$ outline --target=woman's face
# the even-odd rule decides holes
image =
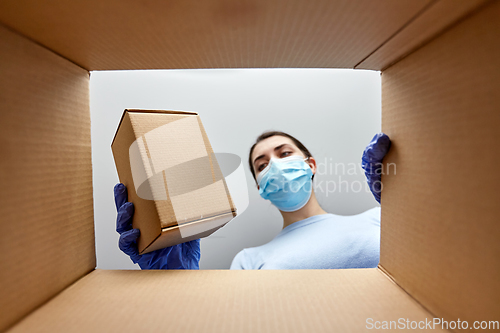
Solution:
[[[256,179],[259,174],[267,165],[272,157],[278,159],[279,159],[294,155],[299,156],[306,157],[300,149],[296,147],[292,140],[287,137],[275,135],[261,141],[255,146],[252,155],[252,161]]]

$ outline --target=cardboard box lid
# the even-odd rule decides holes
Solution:
[[[0,2],[0,21],[88,70],[202,68],[353,68],[397,34],[436,1],[431,0],[335,1],[331,0],[321,1],[281,0],[267,1],[199,1],[195,0],[159,1],[81,0],[63,1],[51,1],[50,5],[36,0],[11,0]],[[435,21],[448,21],[449,12],[454,12],[455,1],[446,1],[449,11],[442,11]],[[430,37],[440,29],[440,24],[431,22]],[[378,69],[383,62],[377,61],[362,68]],[[409,34],[406,39],[411,40],[415,35]],[[399,43],[399,47],[406,47],[406,43]]]
[[[500,116],[500,1],[494,1],[489,5],[382,73],[382,130],[391,137],[393,144],[383,163],[395,163],[397,170],[383,176],[381,245],[380,264],[394,278],[397,283],[434,314],[452,320],[482,321],[500,320],[500,175],[499,168]]]
[[[223,270],[115,271],[96,270],[76,283],[14,327],[10,332],[103,332],[107,331],[126,332],[237,332],[364,332],[372,321],[391,321],[406,320],[418,322],[432,321],[432,316],[377,269],[351,269],[347,270],[276,270],[234,271]],[[438,325],[434,331],[441,331]]]
[[[385,42],[364,60],[355,66],[356,69],[367,69],[384,70],[433,38],[455,24],[461,19],[469,15],[491,1],[488,0],[470,0],[466,1],[444,0],[430,2],[426,7],[389,39]]]
[[[0,244],[0,332],[17,321],[78,279],[95,268],[95,258],[89,100],[89,77],[88,72],[21,36],[0,26],[0,108],[1,112],[0,129],[0,217],[1,221]]]

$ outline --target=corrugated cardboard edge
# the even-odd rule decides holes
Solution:
[[[115,134],[112,141],[111,146],[112,146],[115,140],[116,136],[124,118],[125,114],[128,112],[133,112],[150,113],[154,113],[175,114],[197,115],[198,115],[198,113],[189,111],[167,110],[157,110],[137,109],[125,109],[123,112],[119,122],[115,131]]]
[[[7,327],[5,331],[0,331],[1,332],[10,332],[13,330],[15,330],[18,325],[23,323],[26,320],[31,320],[28,318],[32,318],[33,314],[37,313],[38,311],[42,311],[50,304],[58,299],[62,295],[73,289],[75,285],[78,285],[81,281],[89,278],[89,276],[93,276],[92,274],[96,272],[102,270],[95,268],[93,268],[86,273],[70,283],[66,288],[61,290],[42,303],[35,307],[32,311],[21,318],[8,327]]]
[[[12,325],[94,268],[96,263],[93,204],[91,134],[89,100],[89,72],[75,64],[4,26],[0,23],[0,107],[2,114],[0,125],[2,140],[0,165],[2,182],[0,210],[2,229],[0,240],[1,260],[0,285],[2,289],[0,304],[0,332]]]
[[[153,251],[180,243],[179,240],[182,239],[182,243],[209,236],[216,231],[221,228],[233,219],[232,211],[227,213],[218,215],[202,219],[192,222],[162,229],[161,234],[139,254],[149,253]],[[200,223],[208,223],[213,222],[217,223],[218,219],[220,224],[215,227],[188,237],[183,238],[180,234],[181,230]]]
[[[66,332],[70,331],[83,332],[115,331],[120,332],[164,331],[181,333],[190,332],[367,332],[366,319],[394,321],[403,318],[413,321],[423,321],[431,318],[431,314],[427,312],[397,287],[386,280],[376,268],[365,269],[285,270],[148,270],[144,271],[128,270],[96,270],[73,285],[51,302],[16,326],[12,332]],[[193,316],[186,309],[198,315]],[[435,331],[444,331],[437,327]]]
[[[139,2],[114,2],[91,0],[60,1],[49,6],[43,2],[31,0],[0,1],[0,19],[6,24],[50,49],[54,50],[89,70],[169,69],[204,68],[351,68],[385,40],[396,30],[411,18],[430,0],[399,1],[325,1],[312,5],[303,1],[276,1],[239,3],[214,1],[197,2],[187,1],[173,3],[160,1],[148,2],[147,6]],[[189,27],[203,27],[195,32]],[[286,6],[286,15],[282,14]]]
[[[430,3],[395,33],[387,40],[354,67],[356,69],[366,69],[383,71],[412,53],[452,27],[462,20],[476,12],[494,0],[455,1],[445,0],[438,0]]]
[[[140,199],[135,192],[135,188],[133,185],[129,156],[129,147],[136,139],[129,112],[124,112],[115,136],[116,140],[112,143],[111,148],[115,162],[116,170],[122,183],[128,188],[128,201],[137,204]],[[155,203],[146,201],[146,203],[142,203],[143,207],[140,212],[135,211],[132,226],[141,230],[141,235],[137,241],[137,245],[140,250],[145,247],[161,233],[161,229]],[[146,226],[141,221],[151,221]],[[118,149],[122,153],[115,154]],[[157,220],[157,224],[152,222]],[[123,139],[119,138],[123,135]],[[146,210],[144,206],[148,207]]]
[[[425,306],[420,302],[399,284],[398,283],[395,278],[391,275],[389,271],[384,268],[380,263],[377,267],[377,271],[378,271],[390,281],[400,289],[411,298],[414,302],[418,303],[423,309],[434,317],[437,317],[430,309]]]
[[[216,156],[215,155],[215,154],[210,143],[208,136],[204,127],[202,123],[201,118],[202,117],[198,116],[198,121],[201,132],[207,148],[207,152],[209,156],[212,170],[212,174],[215,181],[215,175],[213,169],[215,164],[219,170],[219,172],[221,172],[220,167],[216,158],[211,158]],[[237,214],[236,209],[228,188],[227,185],[225,178],[222,175],[222,180],[224,187],[225,188],[231,211],[233,213],[233,217],[236,217]],[[208,148],[210,148],[210,151],[208,151]]]
[[[385,187],[382,199],[381,263],[390,270],[404,290],[444,319],[469,321],[497,319],[500,312],[498,275],[500,268],[498,257],[498,181],[497,162],[498,133],[499,115],[498,82],[499,26],[500,1],[489,3],[457,23],[422,47],[382,73],[383,129],[393,140],[395,144],[387,156],[389,162],[400,163],[401,173],[383,179]],[[461,161],[452,167],[450,161]]]

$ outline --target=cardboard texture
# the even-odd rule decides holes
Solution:
[[[129,201],[135,205],[133,227],[141,230],[141,235],[138,241],[138,247],[141,254],[209,235],[230,221],[237,213],[219,166],[199,116],[193,112],[150,110],[125,110],[112,144],[113,153],[120,181],[127,186]]]
[[[500,318],[499,260],[500,255],[498,150],[500,121],[499,102],[500,1],[452,1],[448,0],[318,1],[147,1],[89,0],[61,1],[7,0],[0,3],[0,80],[2,123],[0,215],[2,219],[0,284],[2,288],[0,331],[25,332],[153,331],[258,332],[365,332],[367,319],[387,321],[405,318],[415,321],[433,318],[494,321]],[[106,69],[232,68],[236,67],[382,68],[382,127],[394,142],[386,161],[397,163],[397,174],[383,176],[381,258],[379,269],[358,270],[248,271],[95,271],[92,199],[88,71]],[[172,166],[162,176],[179,201],[158,200],[136,215],[156,221],[144,227],[144,237],[158,237],[155,246],[164,246],[169,239],[162,230],[191,229],[200,210],[189,208],[191,184],[178,181],[179,170]],[[135,140],[159,127],[157,122],[126,116],[117,134],[127,152]],[[208,161],[197,155],[193,163],[178,161],[191,176]],[[215,167],[196,181],[217,183],[219,169]],[[158,147],[147,142],[135,150],[143,158]],[[162,184],[157,178],[145,193],[168,196],[170,192],[156,191]],[[210,145],[199,121],[198,147]],[[167,210],[179,215],[186,222],[174,227]],[[126,155],[115,156],[119,166],[130,162]],[[162,167],[176,159],[158,160]],[[137,192],[133,184],[125,183],[131,192]],[[193,122],[183,128],[191,132]]]
[[[364,60],[355,66],[356,69],[367,69],[384,70],[428,41],[451,25],[456,24],[457,20],[483,5],[492,2],[487,0],[470,0],[464,1],[443,0],[439,1],[432,1],[410,22],[406,25],[385,43],[384,43]]]
[[[0,21],[88,70],[204,68],[352,68],[386,41],[433,0],[402,1],[398,0],[358,1],[328,0],[299,1],[295,0],[259,0],[253,1],[212,0],[208,1],[188,0],[163,1],[81,0],[54,0],[48,5],[37,0],[4,0],[0,5]]]
[[[386,162],[397,164],[397,174],[383,178],[384,188],[382,203],[381,264],[398,284],[434,313],[449,319],[476,320],[500,320],[500,222],[500,174],[496,168],[499,164],[500,124],[500,68],[497,63],[500,58],[500,2],[496,1],[387,70],[382,73],[382,97],[383,105],[382,128],[394,141]]]
[[[89,73],[47,50],[0,26],[0,107],[1,111],[0,132],[2,143],[0,147],[0,214],[1,220],[0,245],[0,285],[2,290],[0,300],[0,331],[13,324],[81,277],[95,268],[95,256],[93,212],[89,99]]]
[[[236,271],[219,270],[209,271],[114,271],[97,270],[91,273],[63,292],[59,296],[15,327],[11,332],[99,332],[104,327],[113,332],[215,332],[365,332],[367,319],[396,321],[401,318],[417,321],[433,320],[431,316],[417,303],[376,269],[352,269],[348,270]]]

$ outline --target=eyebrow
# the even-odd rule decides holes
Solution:
[[[286,145],[291,146],[291,145],[287,143],[284,143],[280,145],[275,147],[274,150],[274,151],[278,151],[279,150]],[[256,158],[255,157],[253,164],[255,168],[255,164],[257,161],[258,160],[265,157],[265,155],[261,155]]]

